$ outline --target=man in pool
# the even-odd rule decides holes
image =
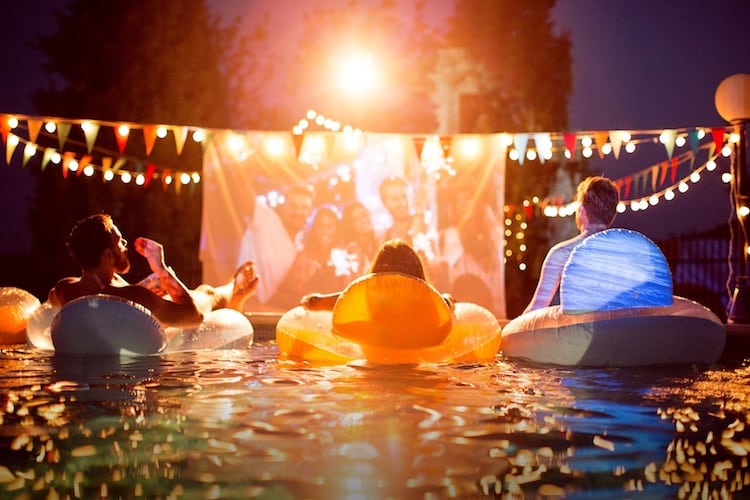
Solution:
[[[135,286],[129,283],[120,275],[130,270],[127,241],[108,214],[96,214],[83,219],[76,224],[70,234],[68,244],[71,254],[81,268],[81,276],[62,278],[50,291],[47,298],[52,305],[61,306],[78,297],[101,293],[121,297],[143,305],[164,325],[193,326],[200,324],[204,314],[214,309],[225,307],[242,310],[245,300],[255,292],[258,282],[252,261],[241,265],[231,282],[218,287],[202,284],[194,290],[189,290],[165,262],[163,246],[154,240],[143,238],[137,238],[134,245],[137,252],[146,257],[153,274]]]
[[[586,178],[578,185],[576,199],[578,206],[576,213],[576,223],[580,232],[577,236],[554,245],[546,255],[535,292],[524,313],[553,305],[559,304],[559,290],[564,266],[573,249],[586,237],[610,227],[614,221],[619,200],[619,192],[615,184],[605,177],[596,176]]]
[[[368,273],[402,273],[426,282],[426,277],[421,259],[411,246],[399,238],[383,243],[374,258]],[[324,294],[316,293],[305,295],[300,302],[303,307],[310,310],[332,310],[342,291]],[[449,293],[441,294],[444,300],[452,310],[454,306],[454,299]]]

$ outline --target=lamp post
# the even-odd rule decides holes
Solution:
[[[747,137],[747,125],[750,120],[750,74],[735,74],[724,79],[717,88],[715,95],[715,105],[718,112],[723,118],[736,127],[739,139],[735,144],[734,161],[732,172],[732,193],[737,219],[742,233],[742,257],[738,263],[739,270],[737,274],[734,292],[730,304],[728,318],[730,322],[746,324],[750,323],[750,280],[748,264],[750,245],[747,227],[750,210],[750,173],[747,168],[746,157]]]

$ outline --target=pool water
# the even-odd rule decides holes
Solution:
[[[749,498],[750,364],[624,369],[579,369],[537,366],[499,358],[490,365],[376,367],[365,364],[318,368],[278,360],[275,344],[266,341],[246,350],[204,351],[132,358],[54,356],[20,347],[0,350],[0,497],[5,498],[349,498]]]

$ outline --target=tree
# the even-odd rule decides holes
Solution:
[[[533,0],[521,2],[510,0],[457,0],[454,14],[449,21],[447,40],[449,46],[463,48],[474,65],[479,92],[462,102],[471,104],[475,111],[469,120],[463,119],[464,132],[507,132],[514,133],[565,130],[568,120],[567,105],[572,86],[572,61],[569,34],[555,34],[551,20],[551,12],[556,0]],[[556,184],[558,171],[563,168],[572,177],[582,170],[582,165],[558,157],[546,163],[527,161],[522,166],[509,160],[505,176],[505,201],[512,214],[524,212],[523,203],[534,195],[546,196],[550,188]],[[508,315],[512,316],[521,311],[530,297],[544,256],[548,247],[547,226],[542,217],[533,217],[526,231],[526,240],[529,251],[525,258],[526,271],[519,270],[517,261],[509,260],[506,269],[506,289],[515,291],[508,294]],[[507,245],[514,255],[521,255],[514,239],[508,238]]]
[[[210,11],[204,0],[134,2],[127,0],[71,0],[64,9],[57,12],[57,31],[40,39],[35,47],[44,55],[47,81],[33,96],[34,105],[42,115],[154,124],[193,125],[203,127],[250,127],[263,113],[248,104],[271,70],[250,48],[252,42],[263,40],[264,34],[260,28],[247,35],[240,34],[238,19],[222,24],[221,18]],[[49,167],[37,177],[35,210],[31,220],[36,252],[34,269],[39,280],[29,288],[45,293],[53,281],[72,270],[63,244],[67,233],[77,219],[98,211],[110,212],[127,237],[150,236],[164,242],[170,262],[190,285],[197,284],[201,276],[198,257],[202,194],[200,185],[176,193],[174,189],[165,190],[156,182],[147,187],[102,182],[100,178],[62,177],[60,169]],[[130,170],[141,170],[147,161],[159,169],[200,170],[202,161],[201,147],[190,140],[186,142],[182,154],[177,155],[174,147],[161,147],[158,140],[150,155],[146,155],[143,137],[133,132],[125,152]],[[96,161],[97,155],[118,155],[113,133],[102,130],[93,153]],[[81,152],[86,141],[71,134],[65,148]],[[43,132],[39,142],[57,140]]]

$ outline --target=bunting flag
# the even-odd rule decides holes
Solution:
[[[36,148],[34,145],[30,144],[24,144],[23,149],[22,167],[25,167],[28,161],[36,152]]]
[[[124,154],[125,148],[126,147],[130,132],[130,128],[126,125],[122,125],[115,128],[115,136],[119,151],[121,155]]]
[[[700,139],[700,129],[692,129],[688,131],[688,140],[690,148],[692,153],[691,160],[691,168],[693,168],[695,163],[695,158],[697,155]]]
[[[162,183],[162,187],[165,192],[168,187],[169,183],[169,179],[171,179],[171,172],[169,169],[165,169],[162,173],[161,177]]]
[[[659,167],[661,170],[659,184],[659,186],[663,185],[666,179],[666,176],[668,172],[668,169],[669,165],[667,161],[665,161],[661,163],[660,162]]]
[[[631,176],[626,176],[625,179],[625,189],[624,198],[628,197],[630,193],[631,181],[632,180]]]
[[[413,139],[414,149],[415,147],[415,152],[418,158],[421,160],[422,158],[423,151],[426,140],[426,137],[420,136],[415,136]]]
[[[102,163],[102,170],[105,174],[110,171],[110,170],[112,166],[112,158],[108,156],[104,156],[106,157],[102,157],[101,161]]]
[[[43,154],[41,165],[41,171],[44,171],[50,160],[52,156],[56,151],[54,149],[50,148],[45,148]]]
[[[718,128],[712,128],[711,132],[713,140],[717,150],[721,150],[724,142],[725,128],[722,127]]]
[[[86,154],[88,155],[83,155],[81,159],[79,161],[78,169],[76,173],[78,177],[79,176],[81,175],[85,167],[88,166],[91,162],[93,158],[90,154]]]
[[[64,152],[62,158],[62,172],[63,178],[67,179],[69,168],[70,162],[75,159],[75,154],[72,152]]]
[[[566,132],[563,136],[565,147],[569,151],[571,161],[575,155],[575,151],[577,136],[577,134],[573,132]]]
[[[7,115],[0,115],[0,133],[2,136],[2,140],[7,144],[8,137],[10,133],[11,129],[9,122],[8,124],[9,116]]]
[[[677,170],[679,163],[678,158],[675,157],[671,159],[671,177],[670,175],[671,183],[674,184],[675,183]]]
[[[658,183],[658,176],[660,167],[659,165],[655,165],[650,168],[650,169],[652,185],[652,191],[656,191],[659,184]]]
[[[172,127],[172,129],[175,141],[177,154],[181,155],[187,136],[188,132],[188,128],[183,126]]]
[[[115,162],[111,169],[114,172],[118,172],[121,168],[126,162],[127,161],[124,157],[119,157]]]
[[[660,136],[662,141],[664,145],[669,159],[672,159],[676,138],[676,130],[664,130]]]
[[[594,138],[598,153],[600,159],[604,157],[604,152],[603,150],[608,138],[609,133],[605,131],[598,131],[594,133]]]
[[[519,154],[518,161],[520,165],[523,165],[526,154],[526,150],[528,141],[528,134],[521,133],[515,134],[514,141],[514,147]]]
[[[300,155],[301,151],[302,144],[304,140],[305,135],[303,134],[293,134],[292,136],[294,148],[295,148],[295,158],[298,159]]]
[[[452,153],[452,138],[449,136],[443,136],[439,138],[439,141],[443,151],[443,157],[446,159],[450,158]]]
[[[71,127],[71,123],[65,122],[60,123],[56,125],[58,136],[59,149],[62,150],[67,140]]]
[[[33,119],[29,118],[27,121],[27,129],[30,142],[37,142],[38,134],[42,126],[43,121],[39,119]]]
[[[552,151],[552,143],[549,132],[544,132],[540,133],[534,133],[534,140],[540,162],[544,164],[546,157],[551,157]]]
[[[13,133],[9,133],[7,137],[6,144],[6,164],[10,165],[13,154],[19,142],[17,137]]]
[[[623,140],[623,135],[622,131],[611,131],[609,134],[609,141],[612,147],[613,154],[616,159],[619,159],[619,155],[621,148]]]
[[[146,156],[150,156],[154,146],[156,137],[157,129],[157,125],[143,125],[143,132],[146,150]]]

